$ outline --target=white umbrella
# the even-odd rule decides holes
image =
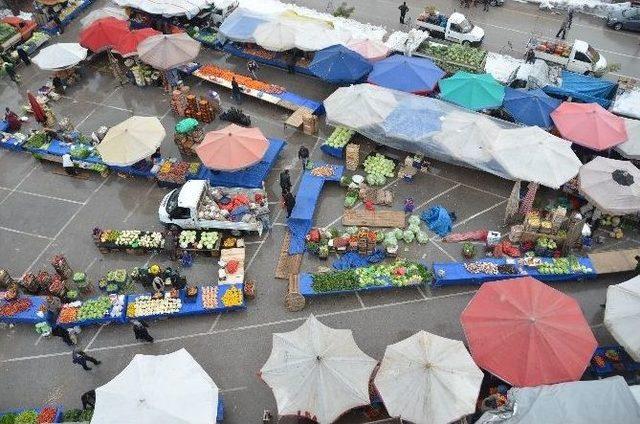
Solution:
[[[325,98],[324,104],[327,116],[327,120],[335,124],[357,129],[383,122],[394,109],[398,103],[392,91],[381,87],[374,86],[370,84],[360,84],[339,88],[326,99]]]
[[[295,41],[295,46],[299,49],[305,51],[318,51],[334,45],[341,44],[342,40],[339,35],[335,30],[325,28],[317,25],[313,25],[307,30],[296,32]]]
[[[455,421],[475,411],[476,403],[483,377],[483,373],[474,362],[471,356],[461,341],[444,338],[424,331],[420,331],[412,336],[392,345],[387,346],[383,360],[374,380],[375,385],[391,417],[399,417],[417,424],[444,424]]]
[[[584,197],[604,213],[615,215],[623,215],[640,211],[640,171],[631,162],[611,159],[599,156],[579,169],[579,188]]]
[[[56,43],[41,50],[32,60],[41,70],[58,70],[70,67],[76,65],[86,58],[88,50],[77,43]]]
[[[637,276],[627,281],[616,285],[610,285],[607,290],[605,315],[604,318],[604,323],[606,327],[620,345],[624,347],[627,353],[636,361],[640,361],[640,276]]]
[[[91,12],[85,17],[81,19],[81,24],[83,28],[88,26],[96,20],[108,17],[113,17],[117,19],[126,20],[128,19],[127,15],[125,10],[119,7],[103,7],[103,8],[95,10]]]
[[[276,21],[261,24],[256,28],[253,35],[256,43],[265,49],[271,51],[279,52],[289,50],[296,47],[296,40],[297,30],[296,26],[291,24]]]
[[[571,142],[562,139],[550,134],[536,126],[500,130],[498,137],[491,141],[491,153],[497,161],[513,179],[536,182],[545,186],[556,189],[577,175],[582,164],[571,148]]]
[[[352,39],[347,43],[347,47],[363,56],[366,59],[373,61],[381,60],[387,57],[391,51],[383,42],[369,39]]]
[[[143,41],[139,43],[137,48],[139,59],[157,69],[164,70],[168,70],[179,66],[189,62],[195,59],[199,53],[201,44],[184,33],[180,33],[171,35],[163,34],[149,37]]]
[[[491,142],[496,139],[501,129],[485,116],[478,114],[459,114],[454,112],[443,117],[441,132],[437,134],[433,137],[453,159],[472,166],[484,168],[494,161],[490,151]]]
[[[640,120],[623,118],[626,128],[628,136],[628,141],[618,145],[615,148],[621,155],[628,159],[640,159]]]
[[[184,348],[166,355],[148,355],[136,354],[131,362],[124,370],[108,383],[96,389],[96,403],[91,423],[96,424],[130,423],[141,424],[214,424],[217,418],[218,388],[212,379]]]
[[[97,150],[106,164],[116,166],[129,166],[152,155],[160,146],[166,134],[164,129],[158,118],[154,117],[148,117],[134,116],[109,129],[97,148]]]
[[[269,358],[261,370],[261,377],[272,389],[277,403],[279,415],[289,415],[304,414],[322,424],[327,424],[332,422],[345,412],[355,407],[369,404],[369,380],[372,372],[376,365],[376,361],[362,352],[355,343],[351,330],[330,328],[320,322],[311,314],[306,322],[294,331],[273,334],[273,346]]]

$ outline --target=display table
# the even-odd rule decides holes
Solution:
[[[221,250],[220,255],[220,261],[227,263],[230,261],[234,260],[238,262],[238,268],[236,272],[232,274],[227,273],[224,280],[220,281],[219,279],[219,285],[244,284],[245,247],[237,247],[235,248],[226,248]]]
[[[472,273],[466,270],[463,262],[441,263],[433,263],[434,277],[432,286],[437,287],[456,285],[480,285],[487,282],[520,277],[525,276],[530,276],[544,282],[553,282],[579,280],[594,279],[597,275],[589,258],[586,257],[582,258],[578,258],[579,264],[591,269],[591,272],[581,273],[559,274],[541,274],[536,268],[525,266],[518,266],[520,272],[517,274],[494,274]],[[498,265],[504,265],[515,261],[509,262],[503,258],[483,258],[472,262],[489,262]],[[542,262],[551,262],[551,259],[546,258],[542,258]]]
[[[122,307],[121,312],[114,316],[112,316],[112,308],[109,312],[109,315],[100,318],[69,322],[60,322],[60,319],[58,319],[57,324],[61,327],[66,328],[77,327],[75,326],[84,327],[94,325],[99,325],[111,323],[113,322],[122,324],[127,322],[126,314],[127,300],[127,296],[120,295],[122,303]]]
[[[609,345],[596,348],[589,368],[590,372],[599,377],[606,377],[623,374],[626,372],[635,372],[640,370],[640,363],[633,360],[628,354],[622,346],[616,345]],[[614,360],[606,356],[607,351],[613,351],[618,356],[617,360]]]
[[[252,54],[243,49],[237,44],[233,42],[227,42],[222,48],[222,50],[235,56],[251,60],[255,60],[256,62],[286,70],[288,69],[288,64],[282,53],[273,53],[273,58],[269,59],[261,56]],[[317,77],[306,67],[297,66],[294,66],[296,72],[302,74],[314,77]],[[259,49],[259,46],[255,47]]]
[[[66,27],[69,23],[79,15],[92,4],[93,0],[85,0],[80,3],[68,14],[61,20],[62,24]],[[43,31],[50,35],[56,35],[58,31],[57,25],[52,21],[50,21],[40,28]]]
[[[38,415],[44,409],[48,407],[55,409],[55,416],[52,423],[62,423],[63,415],[63,407],[60,405],[56,405],[54,406],[46,406],[39,408],[22,408],[11,410],[4,411],[0,412],[0,420],[4,415],[11,414],[19,414],[26,411],[31,411],[29,410],[35,411]]]
[[[42,322],[47,321],[46,313],[38,313],[41,309],[46,310],[46,297],[42,296],[37,296],[21,295],[20,298],[27,298],[31,300],[31,307],[23,312],[10,316],[4,316],[0,315],[0,322],[11,324],[36,324]],[[0,292],[0,306],[8,303],[4,298],[5,292]]]
[[[349,294],[347,293],[361,292],[378,291],[411,287],[417,287],[426,285],[423,281],[416,282],[401,286],[392,285],[390,281],[385,285],[369,286],[353,290],[339,290],[323,292],[317,292],[314,290],[312,285],[313,281],[313,276],[309,273],[301,273],[298,278],[299,290],[300,294],[306,297],[315,297],[328,295]]]

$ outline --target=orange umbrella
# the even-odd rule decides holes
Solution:
[[[134,30],[127,33],[122,36],[114,47],[113,51],[125,57],[137,55],[137,48],[138,44],[150,36],[158,35],[162,33],[151,28],[142,28],[144,29]]]
[[[201,145],[196,148],[196,152],[204,165],[211,169],[223,171],[234,171],[246,168],[256,164],[263,158],[270,144],[259,128],[247,128],[239,126],[234,123],[225,128],[207,133]]]
[[[463,312],[460,319],[472,355],[477,365],[516,387],[535,386],[579,380],[588,365],[597,346],[597,342],[576,300],[553,288],[530,277],[525,277],[483,284]]]
[[[36,121],[42,124],[46,123],[47,120],[46,115],[42,106],[31,92],[27,92],[28,99],[33,113]]]

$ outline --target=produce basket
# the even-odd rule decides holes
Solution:
[[[61,255],[55,255],[51,260],[51,264],[59,276],[64,280],[70,279],[73,275],[73,270],[71,269],[65,256]]]

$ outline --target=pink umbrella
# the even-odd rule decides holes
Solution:
[[[593,150],[605,150],[627,141],[628,137],[624,120],[612,114],[597,103],[587,103],[589,104],[564,102],[555,110],[551,113],[551,117],[562,137]]]
[[[223,129],[214,131],[207,133],[201,145],[196,148],[196,152],[204,165],[211,169],[223,171],[234,171],[246,168],[260,162],[268,149],[269,143],[259,128],[247,128],[232,124]]]
[[[113,49],[114,52],[126,57],[137,55],[137,48],[139,43],[149,37],[161,34],[160,32],[150,28],[142,28],[144,29],[134,30],[122,35],[117,42]]]
[[[380,60],[385,58],[389,55],[390,51],[388,47],[384,44],[373,40],[365,39],[355,39],[348,42],[347,45],[348,48],[358,53],[366,59],[371,61],[375,61]]]

